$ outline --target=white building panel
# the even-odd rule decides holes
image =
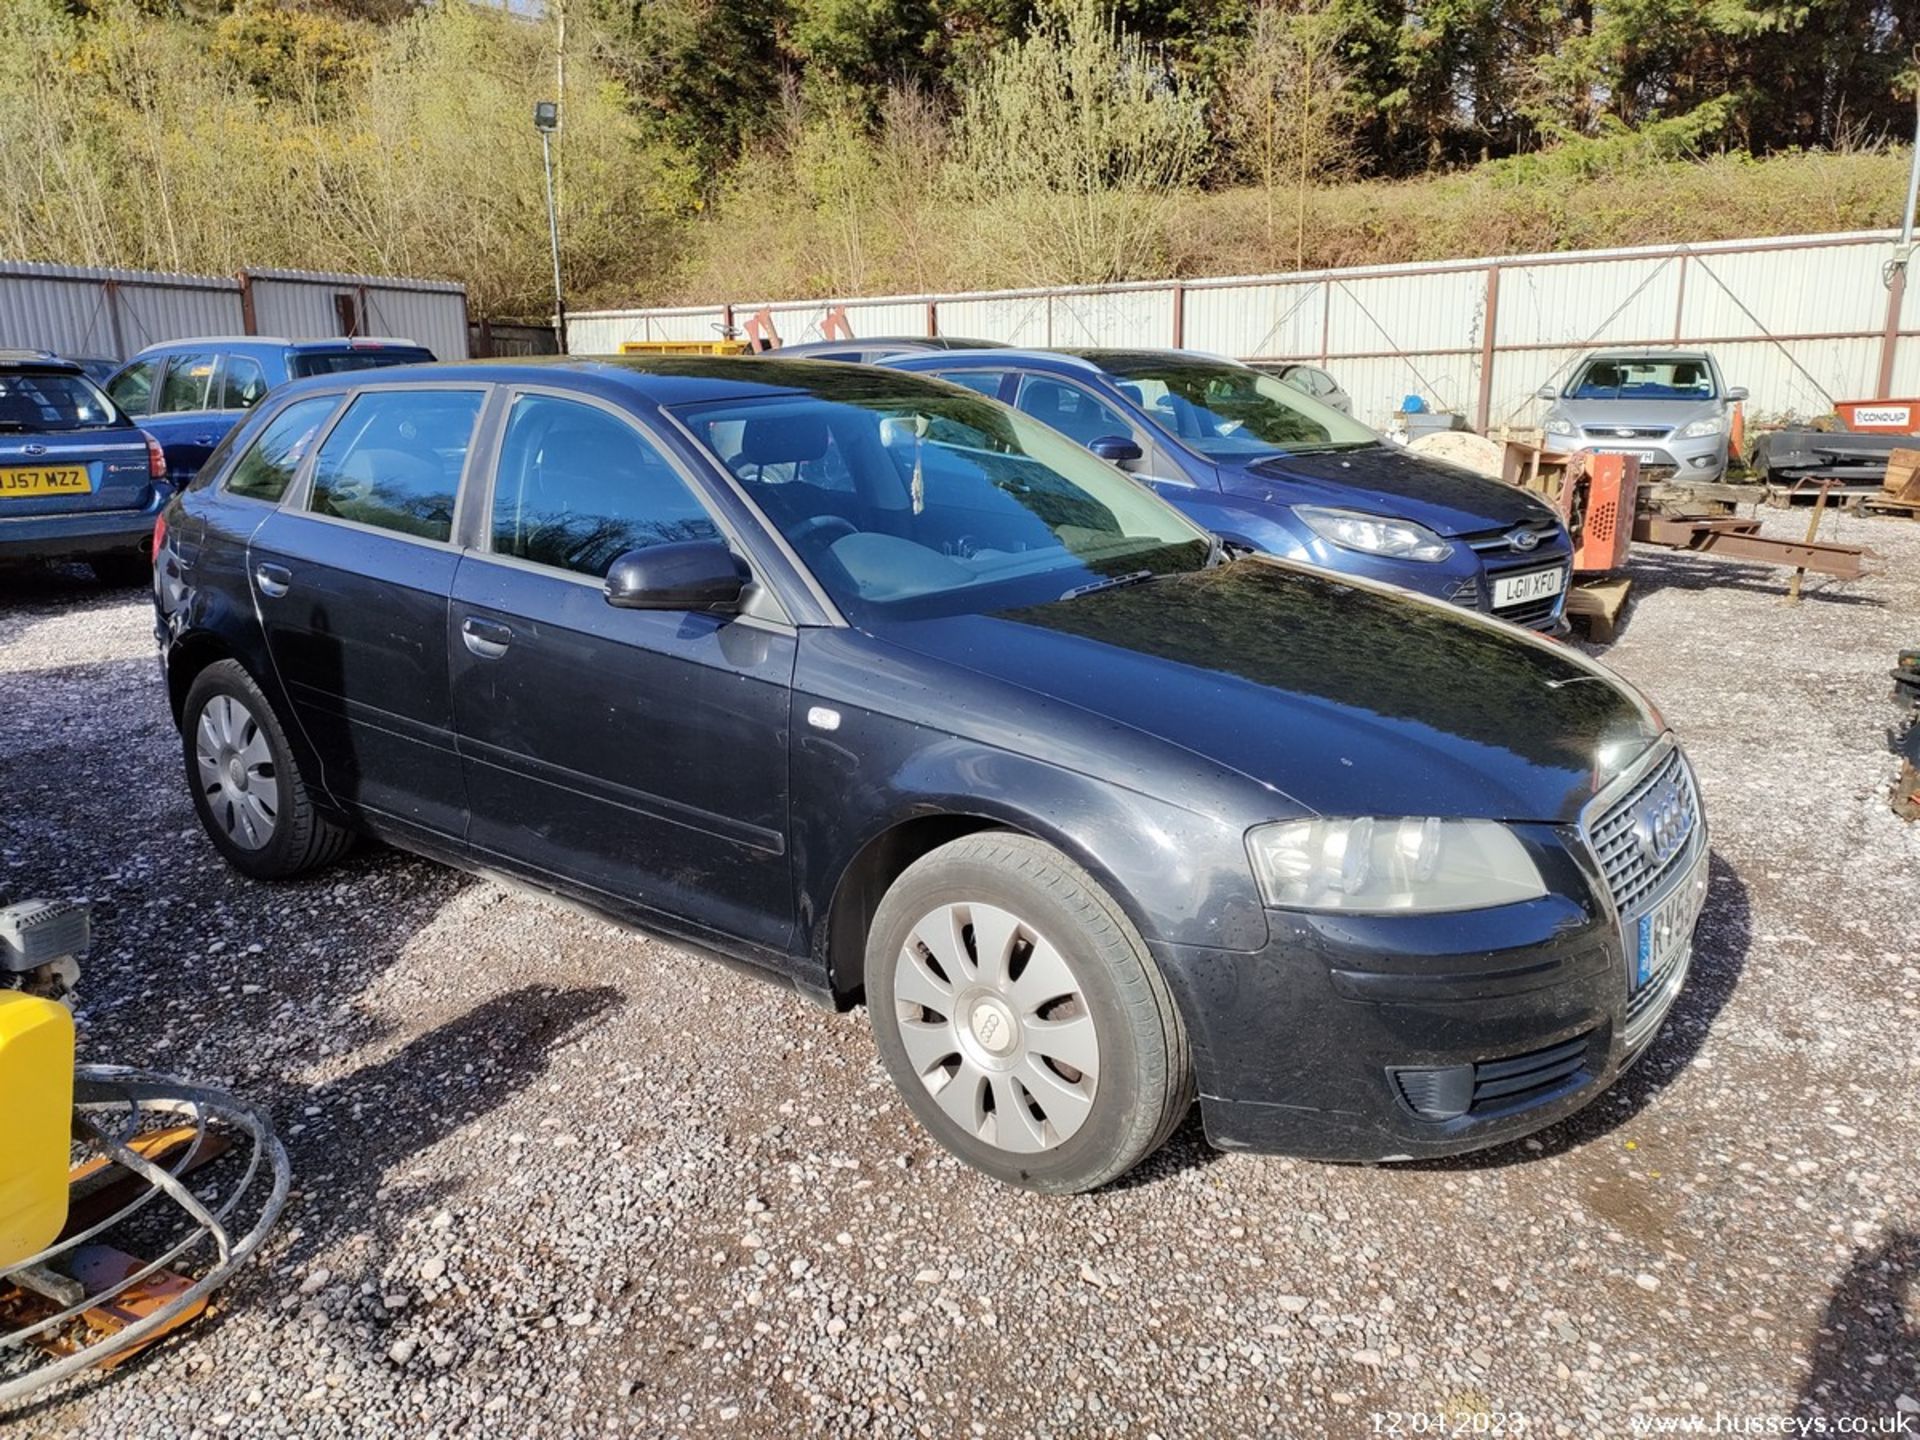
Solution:
[[[1481,342],[1486,290],[1485,271],[1473,270],[1375,277],[1334,277],[1329,298],[1328,355],[1369,354],[1385,351],[1428,352],[1460,348],[1478,352]]]
[[[1327,284],[1320,280],[1225,287],[1189,286],[1185,299],[1185,344],[1190,348],[1247,359],[1262,357],[1305,359],[1319,357],[1325,332]]]

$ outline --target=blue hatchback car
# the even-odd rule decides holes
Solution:
[[[135,417],[158,439],[166,454],[169,478],[178,486],[188,482],[234,425],[274,387],[290,380],[435,360],[434,352],[410,340],[366,337],[302,340],[257,336],[190,338],[157,344],[140,351],[106,383],[110,395],[125,413]]]
[[[150,574],[146,549],[160,508],[174,491],[164,480],[164,462],[159,446],[124,414],[78,364],[42,351],[0,351],[0,561],[85,558],[104,582],[125,584],[143,580]]]
[[[935,374],[1011,404],[1149,483],[1200,523],[1230,543],[1414,590],[1529,627],[1550,631],[1560,626],[1572,548],[1556,511],[1532,494],[1390,445],[1365,425],[1288,385],[1232,360],[1174,350],[992,350],[903,356],[884,362],[892,368]]]

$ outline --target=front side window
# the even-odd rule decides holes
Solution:
[[[512,405],[501,447],[492,501],[491,544],[493,552],[602,579],[620,554],[661,544],[719,538],[720,531],[681,477],[634,426],[592,405],[547,395],[522,395]]]
[[[697,439],[734,473],[747,493],[854,623],[974,613],[1057,600],[1092,589],[1205,567],[1213,552],[1212,540],[1150,491],[1030,417],[900,372],[849,371],[843,380],[811,378],[794,387],[809,392],[696,405],[677,412]],[[826,456],[836,455],[847,471],[844,489],[811,479]]]
[[[1254,456],[1357,448],[1380,443],[1373,431],[1294,386],[1248,367],[1230,363],[1151,356],[1109,366],[1117,384],[1137,396],[1142,410],[1191,449],[1211,459],[1243,459]]]
[[[156,372],[160,362],[155,360],[144,360],[131,365],[110,384],[109,393],[114,402],[128,415],[137,416],[147,414]]]
[[[480,390],[423,390],[395,388],[377,390],[358,396],[326,438],[316,458],[310,508],[315,513],[420,538],[445,542],[450,539],[456,495],[484,395]]]
[[[297,400],[270,421],[255,443],[238,460],[224,486],[228,492],[272,503],[278,503],[321,427],[339,404],[338,395]]]
[[[1589,362],[1574,383],[1565,392],[1567,398],[1578,400],[1640,400],[1697,402],[1715,398],[1716,388],[1706,360],[1698,357],[1673,359],[1598,359]]]
[[[107,395],[82,373],[56,371],[0,371],[0,433],[52,433],[104,428],[120,424],[120,417]]]
[[[1079,386],[1042,376],[1029,375],[1022,378],[1015,403],[1017,408],[1083,445],[1105,438],[1132,438],[1132,425],[1115,410],[1099,401]]]
[[[153,407],[153,413],[193,412],[213,408],[212,390],[219,357],[213,352],[186,352],[173,355],[169,361],[157,403]]]
[[[259,362],[248,356],[232,354],[227,357],[223,387],[222,409],[251,409],[267,394],[268,385]]]

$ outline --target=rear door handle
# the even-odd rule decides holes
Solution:
[[[209,434],[196,437],[192,443],[199,445],[211,446],[217,443],[217,437],[213,435]]]
[[[512,641],[512,632],[506,623],[470,616],[463,621],[462,630],[463,641],[470,652],[479,658],[496,659],[503,657]]]
[[[270,598],[284,597],[288,592],[293,577],[289,569],[276,564],[262,563],[256,566],[254,574],[256,583],[261,593]]]

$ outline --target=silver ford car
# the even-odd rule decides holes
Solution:
[[[1727,469],[1731,405],[1748,397],[1745,388],[1726,386],[1715,361],[1707,353],[1639,350],[1596,352],[1577,363],[1565,388],[1543,387],[1539,397],[1553,402],[1543,419],[1544,449],[1559,454],[1580,450],[1637,456],[1643,479],[1718,479]]]

